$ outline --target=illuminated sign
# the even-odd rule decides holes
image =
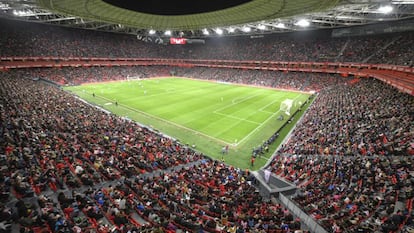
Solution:
[[[187,40],[184,38],[170,38],[170,44],[186,44]]]

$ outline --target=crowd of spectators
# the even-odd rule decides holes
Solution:
[[[333,38],[329,31],[324,31],[275,35],[267,35],[262,38],[239,37],[208,39],[205,44],[171,45],[148,43],[137,40],[135,36],[76,29],[66,28],[30,23],[30,27],[26,23],[2,19],[0,23],[0,34],[4,35],[0,39],[0,56],[4,57],[11,56],[41,56],[80,57],[114,57],[118,58],[127,57],[162,58],[209,59],[234,60],[285,61],[327,61],[362,62],[372,56],[368,63],[387,63],[412,66],[412,57],[413,47],[412,43],[413,32],[394,34],[377,35],[343,38]]]
[[[404,225],[413,224],[412,208],[413,202],[414,98],[376,80],[348,78],[325,74],[318,74],[209,68],[171,68],[161,67],[91,67],[18,70],[0,73],[0,146],[0,192],[1,232],[9,232],[17,223],[21,232],[108,232],[112,230],[120,232],[174,232],[178,229],[194,232],[204,230],[211,232],[279,232],[283,230],[300,230],[300,222],[282,206],[262,199],[252,184],[254,180],[249,172],[237,169],[212,160],[170,138],[163,136],[133,122],[101,111],[78,100],[57,88],[33,79],[42,78],[60,84],[76,85],[81,83],[121,80],[127,77],[180,76],[218,81],[304,91],[318,90],[318,96],[270,164],[268,169],[301,188],[293,200],[330,232],[395,232]],[[40,25],[36,25],[27,30],[26,23],[0,20],[0,56],[49,56],[185,58],[204,59],[362,62],[365,58],[372,63],[388,63],[412,66],[413,33],[336,39],[322,36],[308,39],[280,36],[252,39],[236,38],[231,41],[210,40],[206,45],[170,46],[143,43],[130,36],[78,30]],[[172,168],[179,168],[175,171],[163,172]]]
[[[39,78],[53,82],[59,85],[79,85],[84,83],[103,82],[117,81],[121,80],[136,79],[154,77],[161,77],[170,76],[170,68],[163,66],[122,66],[120,67],[73,67],[51,68],[44,68],[22,69],[17,71],[17,75],[24,77],[35,79]]]
[[[413,56],[408,54],[414,54],[414,47],[412,46],[412,42],[414,39],[414,33],[407,33],[409,34],[397,37],[399,39],[394,39],[387,47],[379,52],[375,52],[373,57],[371,57],[366,63],[374,63],[372,64],[378,63],[395,64],[413,67],[414,63]]]
[[[395,40],[395,36],[391,37],[386,35],[379,35],[375,37],[356,37],[348,40],[341,53],[337,58],[336,61],[345,62],[362,62],[366,59],[371,55],[379,51],[385,46],[393,40]],[[382,60],[385,61],[387,60]],[[382,63],[384,62],[379,62]]]
[[[268,71],[264,70],[247,70],[239,69],[217,68],[201,68],[196,67],[192,68],[173,68],[173,74],[177,76],[209,80],[248,85],[276,88],[299,91],[319,91],[328,87],[336,84],[348,82],[352,80],[352,78],[343,78],[338,75],[317,73],[295,72]]]
[[[394,88],[382,82],[372,79],[362,79],[358,82],[346,85],[338,85],[320,92],[317,100],[308,110],[302,121],[295,129],[289,142],[282,147],[281,152],[290,154],[345,155],[360,155],[364,156],[379,155],[413,155],[412,143],[414,138],[413,129],[414,116],[413,112],[414,104],[412,96],[398,91]]]
[[[31,78],[40,78],[51,81],[60,85],[78,85],[83,83],[115,81],[141,78],[162,77],[175,76],[225,82],[248,85],[303,91],[319,91],[327,87],[340,83],[350,82],[353,78],[345,78],[338,75],[298,72],[286,72],[270,71],[217,68],[184,68],[161,66],[134,66],[130,67],[90,67],[86,68],[82,67],[44,68],[23,69],[17,71],[19,76]]]
[[[118,186],[118,196],[112,197],[112,186],[103,189],[89,190],[59,199],[60,209],[51,207],[50,212],[37,214],[29,223],[22,222],[26,217],[16,217],[22,226],[42,226],[47,222],[52,229],[56,224],[66,223],[72,227],[81,225],[98,227],[99,220],[125,230],[160,227],[164,229],[179,227],[192,230],[203,227],[219,231],[224,226],[219,224],[222,213],[216,214],[212,211],[211,202],[218,204],[216,199],[228,192],[227,198],[235,197],[234,190],[227,186],[230,177],[241,176],[233,182],[247,181],[241,170],[230,174],[211,174],[211,166],[224,171],[233,169],[207,159],[202,155],[133,123],[102,112],[90,106],[82,104],[58,89],[32,80],[37,75],[56,77],[56,73],[76,73],[78,82],[89,81],[90,69],[96,69],[98,73],[111,72],[109,68],[63,68],[20,70],[3,73],[2,84],[2,108],[3,162],[7,167],[3,181],[3,198],[7,201],[9,189],[21,200],[35,197],[49,190],[69,189],[74,190],[105,184],[118,179],[127,180],[129,189]],[[312,76],[309,80],[310,84],[323,87],[318,97],[292,135],[290,139],[279,152],[285,156],[276,156],[270,166],[273,172],[301,187],[303,191],[295,200],[326,227],[335,226],[336,233],[345,228],[358,228],[369,219],[369,227],[379,229],[379,222],[390,229],[403,223],[394,224],[390,222],[394,214],[386,206],[407,206],[399,209],[399,214],[406,216],[412,203],[411,158],[402,161],[388,159],[395,155],[413,155],[412,112],[413,98],[373,79],[362,79],[355,82],[354,78]],[[251,71],[198,68],[180,68],[169,72],[179,75],[207,79],[253,85],[275,86],[273,78]],[[193,161],[204,161],[200,165],[152,178],[142,178],[140,175]],[[198,215],[190,211],[188,216],[165,216],[160,206],[174,208],[176,212],[198,209]],[[292,84],[289,89],[297,88],[294,83],[304,83],[301,73],[275,73],[284,75]],[[243,220],[238,217],[243,208],[238,206],[224,214],[236,213],[230,222],[243,225]],[[165,67],[145,67],[141,72],[149,75],[167,71]],[[139,225],[128,213],[134,209],[149,225]],[[284,224],[276,219],[268,220],[264,227],[280,228]],[[156,204],[146,211],[145,206],[161,196],[165,202]],[[123,198],[129,201],[125,208],[113,207]],[[125,75],[139,70],[136,66],[129,69],[120,69]],[[85,213],[79,215],[72,206],[76,202]],[[192,190],[190,194],[177,192],[184,186]],[[165,181],[172,179],[176,186],[170,193],[171,184]],[[297,221],[289,221],[291,229],[297,227]],[[225,185],[213,184],[212,181],[221,180]],[[374,179],[374,184],[361,182]],[[99,192],[107,195],[96,198]],[[277,204],[277,209],[283,211],[283,207]],[[92,81],[107,81],[96,78]],[[179,196],[185,201],[176,201]],[[51,220],[44,217],[52,214]],[[194,180],[200,181],[195,187]],[[263,202],[256,200],[255,205]]]
[[[395,232],[405,224],[413,224],[412,210],[414,179],[413,159],[414,151],[414,100],[412,96],[401,92],[377,80],[369,79],[362,79],[352,84],[338,85],[322,90],[318,97],[294,130],[289,140],[283,145],[267,169],[302,188],[301,192],[294,200],[331,232]]]
[[[287,209],[270,201],[263,200],[253,185],[255,181],[249,172],[234,168],[212,160],[186,146],[128,120],[103,112],[78,100],[69,94],[56,87],[31,78],[21,77],[20,71],[2,72],[0,80],[1,130],[0,150],[1,158],[0,186],[2,191],[2,200],[1,211],[4,217],[0,223],[8,229],[19,227],[21,232],[104,232],[114,231],[123,232],[176,232],[176,230],[219,232],[279,232],[286,229],[300,230],[300,223]],[[167,169],[181,167],[178,171],[162,172]],[[161,175],[152,176],[156,172]]]
[[[413,225],[414,213],[412,208],[414,197],[413,191],[414,183],[414,171],[413,167],[414,159],[410,157],[378,156],[348,156],[344,157],[336,156],[300,155],[277,155],[273,160],[269,168],[274,173],[300,187],[299,192],[293,200],[307,213],[317,220],[329,232],[397,232],[405,225]]]
[[[79,85],[84,83],[99,82],[104,82],[143,78],[176,76],[181,77],[201,79],[215,81],[258,86],[307,92],[312,91],[320,91],[330,86],[342,83],[352,82],[353,78],[349,77],[347,78],[337,75],[318,73],[292,72],[267,71],[257,70],[248,70],[221,68],[205,68],[201,67],[185,68],[161,66],[132,66],[130,67],[73,67],[51,68],[43,68],[23,69],[15,71],[19,76],[35,79],[39,78],[53,82],[59,85]]]
[[[293,200],[330,232],[395,232],[405,225],[413,224],[413,190],[414,184],[413,173],[414,137],[413,130],[414,114],[413,97],[397,90],[377,80],[333,77],[326,78],[308,73],[309,81],[312,85],[328,84],[315,90],[321,90],[315,102],[307,112],[304,118],[294,131],[291,138],[282,148],[269,166],[272,172],[300,187],[298,194]],[[184,76],[238,83],[246,83],[253,85],[277,86],[277,78],[266,77],[266,72],[258,72],[254,75],[247,75],[249,79],[244,79],[246,73],[254,72],[242,70],[238,71],[218,69],[184,69],[175,71]],[[294,83],[303,84],[306,79],[298,76],[302,73],[292,74],[276,73],[268,72],[274,75],[285,75],[291,89],[300,89]]]
[[[152,213],[143,211],[146,203],[162,194],[167,195],[170,185],[158,181],[165,181],[163,176],[175,176],[175,184],[190,186],[190,189],[206,193],[205,188],[195,187],[184,176],[190,170],[184,170],[159,177],[142,179],[140,175],[195,161],[204,161],[200,166],[190,167],[191,176],[208,172],[205,164],[217,166],[223,169],[231,169],[221,164],[206,160],[204,156],[129,121],[101,112],[93,107],[80,103],[59,89],[33,81],[33,77],[51,78],[51,82],[62,74],[67,74],[68,83],[73,83],[70,74],[76,74],[76,82],[89,82],[92,69],[101,74],[118,74],[107,68],[90,68],[73,68],[17,70],[3,73],[2,88],[5,94],[2,98],[3,146],[4,162],[10,170],[2,174],[11,174],[4,179],[2,198],[8,199],[8,189],[20,199],[31,198],[48,190],[69,189],[76,190],[86,186],[95,187],[118,179],[129,180],[129,189],[120,191],[128,201],[129,210],[135,210],[149,225],[139,225],[126,211],[112,210],[117,198],[111,199],[111,190],[88,190],[78,195],[72,193],[71,202],[81,203],[85,218],[77,214],[73,216],[73,209],[67,201],[58,200],[62,209],[51,208],[54,220],[38,220],[38,214],[31,223],[41,225],[48,221],[52,229],[58,221],[57,215],[66,217],[63,222],[80,224],[98,226],[97,221],[103,220],[110,225],[130,230],[137,227],[160,227],[164,229],[175,226],[194,230],[212,222],[210,218],[183,216],[185,220],[176,220],[176,215],[165,217],[157,205]],[[326,228],[334,223],[335,229],[358,228],[362,220],[370,219],[375,221],[369,226],[378,229],[378,218],[384,223],[395,212],[380,216],[373,210],[379,206],[390,205],[390,201],[377,202],[378,196],[394,197],[392,205],[397,205],[396,194],[408,193],[401,203],[408,208],[399,211],[406,211],[412,204],[410,193],[411,166],[396,167],[395,161],[387,158],[396,155],[413,155],[413,101],[411,96],[399,92],[387,85],[372,79],[359,79],[310,74],[308,86],[318,86],[321,90],[318,97],[294,131],[289,141],[283,145],[279,153],[285,155],[276,157],[270,166],[275,173],[303,188],[303,194],[296,199],[304,209],[317,218]],[[198,68],[176,68],[170,71],[165,67],[115,68],[124,75],[140,74],[144,77],[168,72],[173,75],[252,85],[259,85],[300,90],[307,77],[301,73]],[[367,188],[361,181],[377,175],[379,165],[375,164],[373,173],[365,173],[364,165],[383,162],[388,162],[388,167],[381,167],[390,179],[404,173],[401,184],[376,182],[380,186]],[[210,208],[209,203],[200,193],[193,192],[195,196],[201,195],[197,201],[176,202],[175,208],[202,209],[203,216]],[[349,203],[350,196],[354,202],[360,202],[359,198],[365,198],[358,216],[355,210],[347,207],[357,205]],[[233,192],[227,186],[211,185],[217,192],[217,198],[222,196],[224,191]],[[349,170],[350,164],[360,163],[360,171]],[[353,183],[347,183],[353,179],[359,182],[359,190],[355,191]],[[106,197],[94,199],[99,191],[106,191]],[[112,78],[95,77],[92,81],[107,81]],[[272,226],[280,228],[282,223],[272,219]],[[215,216],[212,210],[208,215],[217,221],[221,214]],[[231,223],[240,225],[243,221],[236,217]],[[294,229],[299,224],[294,221],[288,221]],[[214,196],[214,190],[207,191],[207,197]],[[163,206],[170,206],[167,198],[165,203],[157,203]],[[341,187],[339,192],[331,192],[334,187]],[[128,197],[130,193],[137,194],[136,199]],[[332,166],[339,170],[331,174]],[[150,186],[156,186],[158,191],[151,190]],[[210,179],[199,184],[210,184]],[[373,160],[372,156],[384,156]],[[222,179],[226,185],[229,179]],[[332,223],[332,217],[339,220]],[[224,226],[219,224],[217,230]],[[281,82],[276,79],[287,79]]]

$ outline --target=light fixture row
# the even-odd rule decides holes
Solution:
[[[225,31],[229,34],[235,33],[237,30],[245,33],[249,33],[253,30],[258,30],[262,31],[271,30],[271,28],[286,29],[291,28],[284,23],[280,22],[276,24],[269,23],[265,25],[261,24],[254,26],[247,26],[247,25],[240,27],[232,27],[209,29],[205,28],[201,30],[201,33],[206,36],[211,35],[209,34],[223,35]],[[310,27],[312,22],[311,20],[304,18],[300,18],[295,21],[292,25],[293,26],[304,28]],[[174,33],[170,30],[161,31],[157,31],[153,29],[148,30],[148,35],[152,36],[157,34],[162,35],[169,37],[176,33]],[[381,14],[390,14],[394,9],[392,5],[383,5],[378,7],[376,11]],[[36,13],[30,10],[13,10],[13,14],[20,17],[37,15]],[[180,31],[179,35],[181,36],[185,33]],[[123,25],[119,25],[120,28]]]
[[[224,34],[225,31],[230,34],[237,32],[235,27],[229,27],[227,28],[219,28],[209,29],[205,28],[201,30],[202,34],[207,36],[213,33],[220,35]],[[282,29],[286,29],[287,28],[285,24],[283,23],[277,23],[279,24],[269,26],[263,25],[259,25],[255,27],[245,26],[242,27],[237,30],[239,30],[246,33],[252,32],[253,28],[256,28],[263,31],[267,30],[271,27]],[[303,19],[294,24],[297,26],[305,27],[309,27],[310,23],[307,19]],[[171,30],[166,30],[163,32],[159,31],[165,36],[169,36],[173,35]],[[154,35],[158,32],[157,31],[153,29],[151,29],[147,31],[149,35]]]

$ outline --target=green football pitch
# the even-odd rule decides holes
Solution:
[[[72,92],[81,98],[116,114],[130,119],[179,140],[182,144],[187,144],[210,157],[225,161],[226,163],[243,169],[247,168],[256,170],[263,166],[270,157],[271,153],[265,154],[257,158],[253,167],[249,164],[253,149],[261,145],[275,133],[289,118],[286,112],[281,110],[281,103],[286,100],[292,100],[290,112],[295,112],[309,97],[308,93],[293,92],[218,82],[168,77],[170,78],[156,78],[139,80],[89,84],[66,87],[64,89]],[[222,155],[222,149],[226,145],[230,146],[228,154]],[[273,150],[281,140],[281,136],[269,149]],[[295,122],[291,122],[288,126],[293,126]],[[277,119],[282,115],[284,120]]]

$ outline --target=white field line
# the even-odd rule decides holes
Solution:
[[[214,114],[220,115],[225,117],[230,118],[237,120],[239,121],[234,123],[236,124],[241,121],[247,122],[250,123],[257,125],[260,125],[260,122],[251,121],[244,118],[240,118],[229,114],[220,113],[221,110],[225,109],[238,104],[245,101],[260,95],[260,93],[258,93],[255,95],[248,96],[241,98],[232,99],[232,103],[224,106],[213,111]],[[227,144],[235,145],[235,143],[234,142],[230,142]],[[223,130],[222,132],[223,132],[227,130]],[[220,133],[222,133],[221,132],[217,132]]]
[[[232,104],[229,104],[222,107],[213,111],[213,113],[219,115],[224,116],[228,118],[237,119],[235,120],[251,123],[259,126],[263,123],[249,120],[242,118],[237,117],[230,114],[226,114],[218,112],[220,111],[243,102],[260,95],[260,93],[258,93],[255,95],[248,96],[241,98],[237,98],[232,100]],[[276,101],[278,100],[276,100],[270,103],[271,104],[266,105],[259,109],[259,111],[264,112],[263,109],[265,108]],[[234,145],[232,146],[236,146],[239,144],[235,142],[231,142],[230,144]],[[272,112],[266,112],[269,113],[274,113]],[[256,129],[255,127],[254,131]]]
[[[267,119],[260,124],[248,134],[246,136],[236,143],[233,145],[237,146],[242,143],[246,140],[254,133],[260,128],[267,122],[271,119],[277,114],[281,111],[279,109],[278,111],[269,116]]]
[[[272,158],[270,158],[263,156],[259,155],[258,158],[261,159],[266,160],[267,161],[271,159]]]
[[[131,96],[133,97],[122,99],[125,101],[139,100],[143,98],[143,100],[148,99],[151,97],[164,96],[172,94],[178,92],[178,93],[187,94],[195,92],[198,92],[199,89],[195,88],[196,89],[183,89],[177,88],[179,89],[173,88],[163,88],[162,91],[151,92],[147,92],[144,96]],[[145,87],[139,90],[141,90],[142,91],[138,91],[142,93],[146,90]],[[210,87],[213,88],[215,87]]]
[[[260,124],[248,134],[243,138],[239,141],[236,143],[232,145],[237,146],[246,140],[254,133],[260,128],[267,122],[271,119],[277,114],[281,111],[279,109],[278,111],[269,116],[267,119]],[[298,96],[293,99],[295,100],[301,96],[303,94],[299,94]]]
[[[201,135],[207,138],[209,138],[222,144],[231,144],[231,142],[227,142],[218,138],[205,134],[201,132],[184,126],[173,122],[148,113],[128,106],[120,103],[119,106],[120,106],[131,111],[139,112],[141,114],[158,120],[176,126],[177,128],[181,128],[189,131],[195,133],[193,134]],[[161,92],[154,94],[147,94],[145,98],[146,99],[151,98],[149,97],[168,95],[172,93],[178,92],[186,94],[186,93],[197,92],[197,89],[191,89],[187,91],[180,90],[174,89],[173,91],[167,92]],[[124,101],[129,101],[142,98],[142,96],[134,96],[136,97],[126,98],[125,97]],[[114,101],[102,96],[96,95],[99,97],[110,101]],[[251,122],[249,123],[260,124],[257,122]],[[224,115],[225,114],[216,113],[220,115]],[[239,118],[238,120],[244,120],[240,118]],[[223,108],[221,109],[223,109],[227,107],[227,106]]]
[[[213,113],[219,115],[229,118],[250,123],[257,125],[261,124],[260,123],[260,122],[251,121],[246,119],[237,117],[230,114],[226,114],[219,112],[222,110],[238,104],[245,101],[260,95],[260,93],[257,93],[259,94],[243,97],[245,98],[239,98],[233,99],[231,104],[226,105],[213,111]],[[228,142],[228,144],[230,144],[234,145],[234,143],[232,142]],[[225,131],[224,129],[223,131]]]
[[[141,114],[175,126],[178,128],[181,128],[194,133],[194,134],[198,134],[211,139],[220,143],[229,144],[234,145],[232,146],[237,146],[246,140],[274,116],[280,112],[279,110],[271,115],[264,121],[260,123],[236,117],[226,114],[221,113],[217,112],[232,106],[236,105],[242,102],[255,97],[260,94],[250,96],[243,98],[233,99],[231,104],[222,107],[214,111],[213,113],[231,118],[252,123],[259,125],[254,129],[242,139],[236,143],[228,142],[222,140],[192,129],[164,119],[147,113],[125,105],[119,104],[121,106],[131,111],[139,112]],[[271,113],[267,111],[263,111],[263,109],[272,104],[276,101],[276,100],[268,104],[258,110],[259,111]],[[158,96],[166,94],[170,94],[171,92],[167,93],[162,93],[152,94],[148,95],[148,97],[153,96]],[[105,97],[96,95],[99,97],[110,101],[114,101]],[[299,94],[299,95],[293,99],[295,100],[303,94]],[[192,92],[195,90],[191,90],[187,92]]]
[[[181,128],[186,130],[192,132],[197,135],[201,135],[207,138],[209,138],[222,144],[228,144],[230,143],[222,140],[203,133],[184,126],[178,124],[153,115],[139,110],[128,106],[126,105],[120,104],[118,105],[130,111],[132,111],[137,112],[148,117],[150,117],[169,124],[176,126],[177,128]],[[100,98],[110,101],[113,101],[105,97],[96,95]]]
[[[275,98],[275,100],[264,106],[259,109],[259,111],[267,113],[274,113],[272,112],[263,110],[274,103],[280,101],[278,99],[276,100]]]
[[[238,104],[247,100],[255,97],[261,94],[259,94],[258,92],[258,94],[249,96],[242,98],[233,99],[232,102],[232,104],[229,104],[215,110],[213,113],[217,113],[222,110]],[[239,101],[236,101],[237,100]]]
[[[218,111],[214,111],[213,113],[219,115],[234,119],[241,121],[242,121],[258,125],[261,123],[253,121],[241,118],[227,114],[216,112]]]

